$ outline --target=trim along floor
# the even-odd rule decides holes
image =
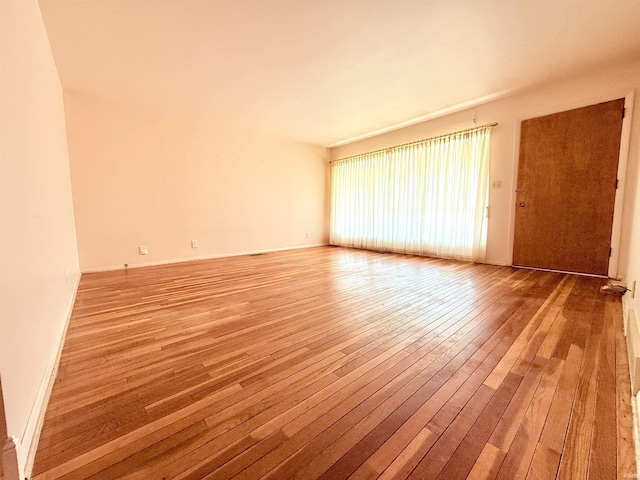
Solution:
[[[632,433],[629,377],[619,298],[598,293],[605,279],[332,247],[314,248],[82,275],[33,469],[33,479],[288,479],[465,479],[631,478],[636,472]]]

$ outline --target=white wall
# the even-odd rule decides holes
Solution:
[[[493,122],[499,122],[492,135],[491,166],[491,180],[502,180],[502,189],[490,189],[490,209],[488,233],[487,261],[494,264],[511,265],[513,248],[513,227],[515,215],[515,195],[520,127],[522,120],[623,97],[640,86],[640,61],[597,70],[583,76],[547,85],[426,122],[332,149],[331,158],[336,159],[360,153],[472,127],[474,116],[478,125]],[[626,189],[622,221],[622,239],[619,254],[618,274],[632,280],[640,276],[640,267],[629,268],[632,257],[635,266],[639,262],[638,257],[640,231],[631,239],[631,229],[637,185],[638,155],[640,136],[640,98],[636,98],[633,113],[632,132],[627,177],[630,181],[623,181],[622,186]],[[640,222],[640,217],[635,213],[635,223]]]
[[[224,125],[208,125],[157,113],[76,92],[64,92],[80,261],[82,271],[173,261],[326,243],[326,177],[328,152],[323,148],[233,130]],[[138,255],[138,245],[148,246],[148,256]],[[191,249],[190,240],[198,240],[199,248]]]
[[[65,128],[62,91],[36,0],[1,0],[0,7],[0,282],[0,365],[8,434],[19,439],[17,451],[21,468],[25,467],[27,454],[36,431],[50,377],[76,289],[79,273]]]

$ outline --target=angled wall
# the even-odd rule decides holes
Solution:
[[[21,478],[25,476],[29,451],[37,438],[41,416],[44,410],[49,380],[53,371],[79,278],[79,270],[64,117],[62,92],[37,0],[0,0],[0,287],[0,367],[8,436],[14,438]]]

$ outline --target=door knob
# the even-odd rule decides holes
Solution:
[[[521,208],[525,206],[525,202],[519,202],[518,206],[521,207]]]

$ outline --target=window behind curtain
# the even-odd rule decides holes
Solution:
[[[364,154],[333,162],[331,168],[331,208],[330,243],[334,245],[479,261],[484,260],[486,248],[486,210],[488,199],[490,126],[475,129],[404,145],[381,151]]]

